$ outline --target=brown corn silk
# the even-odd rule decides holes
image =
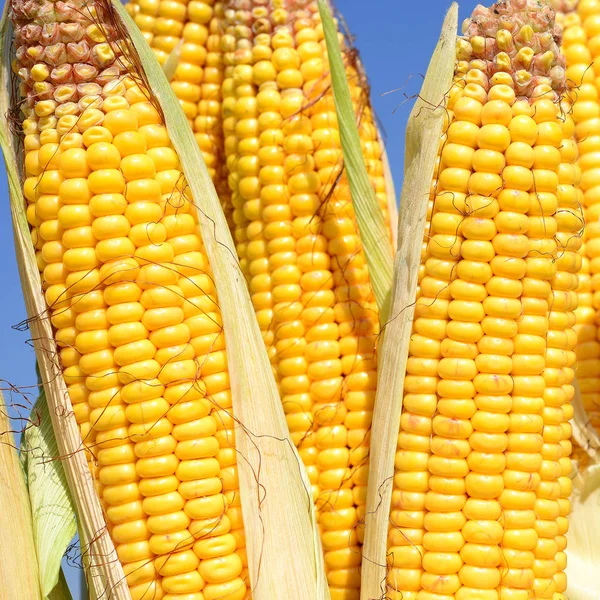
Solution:
[[[583,175],[582,182],[584,212],[587,224],[581,253],[583,262],[578,291],[579,306],[576,312],[578,342],[576,350],[577,358],[577,377],[583,406],[587,416],[576,420],[576,427],[580,430],[576,440],[582,445],[575,448],[575,455],[581,467],[588,462],[588,454],[597,451],[597,436],[585,433],[588,425],[600,433],[600,382],[598,370],[600,355],[599,318],[597,297],[599,289],[597,281],[600,265],[596,246],[600,232],[597,226],[599,202],[597,198],[598,192],[595,177],[597,166],[596,156],[599,134],[596,125],[600,104],[594,64],[596,51],[595,40],[598,32],[596,24],[600,18],[600,9],[595,2],[572,1],[565,3],[557,3],[557,19],[563,29],[563,50],[567,63],[567,81],[574,103],[572,115],[576,125],[575,134],[579,149],[579,164]]]
[[[126,8],[150,45],[161,65],[165,65],[171,56],[175,66],[171,85],[180,102],[196,138],[224,209],[230,226],[232,209],[225,165],[221,116],[221,88],[223,80],[223,63],[220,37],[224,9],[223,2],[212,0],[194,0],[179,2],[168,0],[133,0],[126,4]]]
[[[506,0],[489,9],[479,5],[463,26],[463,37],[458,39],[455,80],[448,99],[448,115],[432,188],[406,378],[391,509],[388,548],[387,597],[394,599],[566,598],[565,553],[570,482],[571,427],[576,335],[574,329],[582,228],[580,174],[569,102],[559,104],[565,87],[564,58],[559,54],[560,30],[554,26],[554,11],[536,0]]]
[[[240,599],[248,597],[245,543],[238,486],[227,360],[218,303],[189,192],[160,113],[150,100],[150,93],[108,2],[12,2],[11,17],[15,32],[16,60],[13,68],[18,79],[21,104],[27,213],[63,375],[112,540],[125,573],[132,600],[189,597]]]

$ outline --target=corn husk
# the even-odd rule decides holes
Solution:
[[[600,548],[597,542],[600,532],[597,516],[600,505],[600,437],[594,427],[590,422],[583,404],[576,378],[573,382],[575,393],[573,400],[574,414],[572,421],[573,439],[581,449],[587,453],[589,460],[584,466],[573,461],[574,471],[571,476],[573,484],[573,490],[571,498],[571,512],[569,516],[569,529],[567,535],[567,548],[568,558],[566,571],[568,583],[567,596],[568,600],[596,600],[600,586],[596,572],[597,566],[600,559]]]
[[[600,507],[600,464],[594,463],[574,475],[573,479],[572,508],[569,518],[569,530],[567,534],[567,546],[568,558],[566,571],[568,586],[566,597],[570,600],[597,600],[600,586],[597,574],[597,570],[600,559],[600,548],[598,541],[600,534],[600,522],[598,518],[598,511]]]
[[[57,443],[54,433],[44,390],[41,388],[40,395],[33,408],[30,419],[31,423],[22,434],[20,450],[22,466],[25,472],[33,522],[34,540],[40,574],[40,584],[43,596],[57,600],[71,598],[62,576],[61,560],[76,532],[76,524],[74,507],[70,496],[62,463],[59,459]]]
[[[584,450],[593,461],[598,461],[600,458],[600,436],[595,427],[591,424],[582,400],[579,386],[576,377],[572,383],[574,387],[575,393],[572,401],[574,410],[573,418],[571,422],[572,426],[572,436],[577,445]]]
[[[181,107],[151,49],[121,4],[115,0],[112,5],[126,26],[133,45],[141,59],[149,85],[160,102],[173,145],[178,153],[186,179],[196,203],[202,236],[214,276],[224,327],[236,425],[236,444],[241,498],[246,534],[249,569],[253,598],[259,600],[278,598],[325,600],[330,597],[324,571],[320,540],[308,477],[289,434],[281,402],[246,284],[240,269],[234,245],[222,208],[198,146]]]
[[[15,445],[15,441],[2,394],[0,394],[0,530],[2,534],[2,542],[0,546],[0,600],[7,600],[20,598],[34,600],[43,600],[40,584],[38,565],[34,541],[34,530],[27,488]]]
[[[384,170],[384,174],[386,186],[386,192],[388,200],[388,213],[391,226],[392,244],[392,249],[394,254],[398,251],[398,228],[394,226],[398,221],[398,200],[396,193],[395,187],[388,155],[381,132],[382,131],[378,131],[379,142],[383,152],[382,158]]]
[[[183,38],[177,44],[173,50],[170,53],[163,65],[162,68],[166,78],[170,83],[173,79],[178,66],[180,59],[181,50],[183,43]]]
[[[399,247],[395,257],[390,319],[386,324],[378,354],[378,382],[371,435],[370,468],[365,521],[365,538],[363,548],[361,600],[380,598],[385,587],[387,538],[394,470],[394,461],[402,407],[403,385],[413,318],[422,241],[425,229],[428,199],[445,112],[444,97],[450,88],[454,72],[456,35],[458,22],[458,6],[454,2],[447,14],[418,99],[409,117],[406,136],[405,173],[401,197],[398,230]]]
[[[369,270],[371,284],[379,309],[380,322],[384,323],[388,318],[392,277],[392,261],[393,253],[390,238],[386,229],[384,217],[374,190],[369,179],[360,142],[360,137],[352,102],[336,27],[331,11],[326,0],[319,0],[318,4],[322,22],[327,48],[333,93],[338,121],[345,168],[347,175],[355,215]]]
[[[70,491],[75,505],[83,544],[89,560],[89,581],[99,598],[110,589],[113,600],[131,600],[125,580],[123,571],[106,528],[106,524],[83,451],[83,447],[66,388],[58,366],[52,358],[57,352],[49,319],[41,318],[46,312],[46,305],[25,212],[26,203],[22,193],[18,140],[5,128],[0,128],[0,141],[6,166],[16,255],[27,313],[30,320],[30,330],[48,403],[49,412],[57,442],[58,454],[62,461]],[[11,90],[10,72],[12,28],[8,16],[8,4],[5,4],[0,30],[0,47],[2,51],[2,62],[0,72],[0,114],[7,115],[11,105],[10,88]]]

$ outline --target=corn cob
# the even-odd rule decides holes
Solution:
[[[600,113],[599,90],[593,64],[597,53],[595,42],[598,31],[597,23],[600,17],[600,9],[595,2],[570,0],[566,2],[558,2],[556,6],[564,32],[563,48],[567,64],[567,81],[574,97],[573,117],[576,126],[575,131],[580,156],[579,163],[583,175],[581,187],[584,193],[583,204],[587,224],[582,252],[583,264],[578,293],[579,299],[576,328],[578,339],[577,350],[577,373],[582,399],[592,425],[598,430],[600,426],[600,381],[598,371],[600,364],[600,348],[598,304],[596,296],[600,288],[596,280],[600,271],[597,247],[600,230],[597,225],[600,204],[596,198],[597,190],[594,177],[597,167],[596,155],[599,138],[596,122]],[[575,455],[582,458],[584,454],[580,449]]]
[[[133,0],[126,4],[126,8],[144,35],[160,63],[164,65],[171,54],[175,56],[176,66],[171,83],[172,88],[179,100],[192,128],[228,218],[231,224],[231,208],[223,151],[223,137],[221,123],[221,88],[223,80],[223,66],[220,48],[220,23],[222,19],[223,3],[213,0],[185,0],[181,2],[173,0]]]
[[[15,74],[19,77],[24,141],[24,195],[28,203],[27,212],[65,382],[97,479],[97,488],[133,600],[205,600],[246,598],[245,545],[239,498],[227,360],[217,299],[192,203],[160,112],[153,106],[148,89],[120,34],[108,2],[25,2],[15,0],[11,4],[16,46]]]
[[[242,268],[248,279],[256,313],[279,385],[290,431],[309,473],[317,506],[332,600],[358,599],[361,531],[356,529],[364,512],[369,431],[376,383],[375,338],[378,332],[377,313],[341,162],[342,156],[322,26],[314,0],[275,0],[253,3],[243,0],[226,0],[222,41],[224,54],[223,117],[226,157],[233,204],[234,236]],[[359,121],[365,160],[382,209],[387,215],[387,203],[381,151],[361,72],[347,51],[347,72]]]
[[[560,31],[554,27],[554,12],[532,0],[510,0],[496,3],[490,10],[479,5],[463,27],[464,37],[458,39],[455,81],[448,98],[448,118],[434,183],[435,198],[428,229],[409,355],[397,455],[388,546],[390,561],[387,598],[409,600],[564,598],[565,534],[570,486],[567,482],[573,371],[575,338],[573,329],[580,229],[578,178],[571,120],[562,118],[558,100],[564,85],[564,60],[559,54]]]

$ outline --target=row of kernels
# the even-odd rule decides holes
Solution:
[[[94,385],[96,389],[89,395],[99,414],[93,425],[97,429],[98,457],[100,465],[100,480],[105,479],[104,499],[107,506],[107,518],[113,525],[111,534],[114,541],[119,543],[117,550],[122,563],[131,566],[129,585],[147,583],[156,577],[152,560],[154,556],[148,541],[151,535],[147,525],[147,514],[143,505],[143,497],[140,492],[140,480],[145,474],[138,469],[138,459],[132,437],[133,432],[140,433],[139,418],[126,402],[128,395],[122,393],[127,387],[121,378],[111,382],[110,377],[100,372]],[[135,327],[140,316],[136,305],[141,295],[141,289],[134,283],[117,282],[106,287],[104,295],[110,340],[115,343],[113,355],[117,353],[119,348],[125,348],[125,356],[129,355],[127,345],[127,336],[120,325]],[[119,490],[122,485],[135,487],[137,492],[134,499],[123,493],[119,502]],[[118,464],[109,471],[110,463],[103,468],[103,463],[111,459]],[[118,470],[122,471],[118,479],[106,479]],[[132,418],[137,422],[137,426],[132,422]],[[129,470],[132,474],[126,479]],[[103,453],[107,457],[102,460]]]
[[[135,521],[137,538],[129,543],[139,543],[138,556],[131,549],[132,557],[139,559],[133,562],[130,577],[135,578],[136,585],[147,584],[156,577],[152,559],[156,554],[151,542],[153,534],[149,518],[155,511],[146,499],[157,468],[155,456],[161,452],[148,452],[147,431],[158,422],[156,414],[167,408],[158,404],[162,387],[160,383],[155,389],[159,394],[137,395],[139,383],[150,381],[158,374],[155,358],[157,338],[152,336],[154,318],[146,300],[152,286],[142,279],[139,285],[133,282],[138,267],[147,264],[144,259],[154,260],[154,255],[146,255],[144,251],[152,242],[152,234],[156,236],[155,241],[160,244],[164,241],[164,233],[158,230],[151,232],[146,228],[149,223],[159,219],[162,212],[156,204],[157,213],[148,206],[152,200],[158,201],[161,195],[154,180],[158,155],[152,155],[152,130],[146,136],[138,130],[138,122],[126,119],[124,114],[113,133],[121,136],[122,142],[117,147],[123,158],[130,157],[137,165],[136,173],[129,177],[125,196],[126,204],[122,206],[108,198],[102,199],[96,219],[107,221],[103,238],[109,240],[118,240],[122,255],[116,254],[102,257],[113,274],[105,292],[105,299],[108,305],[107,316],[110,326],[109,335],[117,364],[124,373],[119,398],[123,405],[126,419],[120,438],[127,440],[133,454],[140,498],[128,506],[140,506],[143,517]],[[127,237],[130,246],[125,243],[124,214],[129,215]],[[167,477],[161,491],[173,489],[174,482]],[[135,261],[122,260],[122,256],[135,255]],[[139,195],[148,197],[145,205],[140,203]],[[164,450],[166,444],[158,442],[155,447]],[[172,590],[170,582],[166,579],[166,592]],[[171,254],[167,252],[162,258],[169,260]],[[156,438],[164,442],[168,437]],[[162,431],[163,436],[169,433]]]
[[[342,200],[349,195],[346,178],[337,179],[341,163],[339,143],[335,143],[338,124],[331,95],[326,93],[322,81],[323,64],[327,57],[324,41],[320,37],[318,27],[301,29],[302,42],[297,49],[303,61],[301,69],[305,77],[304,93],[308,102],[313,98],[318,101],[308,103],[307,113],[311,118],[315,165],[321,185],[316,201],[320,198],[327,198],[321,209],[323,233],[329,241],[328,252],[332,259],[336,322],[340,324],[340,353],[343,382],[342,405],[347,411],[344,421],[348,429],[347,442],[351,453],[340,456],[340,460],[347,461],[353,475],[353,502],[358,520],[364,517],[368,463],[368,433],[372,411],[355,411],[348,399],[357,394],[373,395],[376,383],[376,366],[374,354],[377,316],[370,299],[368,273],[358,240],[354,238],[357,227],[350,204]],[[386,215],[385,186],[381,156],[376,131],[372,126],[370,109],[364,106],[364,93],[357,74],[350,65],[348,71],[355,110],[359,116],[361,140],[365,151],[370,178]],[[359,552],[350,539],[350,546],[343,550],[348,561],[334,566],[327,552],[326,559],[331,590],[346,599],[350,589],[357,587],[348,577],[359,566]],[[350,334],[356,341],[356,349],[344,342]],[[340,580],[344,571],[338,567],[349,569],[344,586]],[[339,408],[330,407],[331,415],[341,417]],[[357,542],[362,542],[363,531],[359,529]],[[333,390],[336,382],[331,380],[330,386]],[[329,368],[330,377],[335,372]]]
[[[531,117],[538,123],[538,137],[533,147],[535,155],[533,167],[535,197],[528,213],[530,220],[526,278],[524,282],[523,315],[519,323],[519,334],[530,336],[534,339],[545,339],[539,344],[543,349],[539,368],[530,362],[529,368],[519,374],[535,378],[540,377],[538,402],[541,408],[539,412],[543,426],[541,431],[544,441],[541,450],[542,461],[534,489],[536,496],[534,504],[526,508],[534,510],[537,518],[534,528],[538,539],[533,550],[535,558],[531,566],[531,572],[533,576],[532,587],[540,597],[553,597],[554,591],[553,575],[556,569],[556,563],[548,563],[544,551],[547,539],[552,533],[551,516],[557,507],[550,497],[555,495],[553,490],[558,465],[555,461],[560,455],[560,447],[553,443],[554,436],[547,433],[555,428],[555,409],[547,405],[548,392],[543,375],[553,351],[547,347],[550,331],[550,314],[551,282],[557,271],[555,261],[558,199],[556,195],[558,184],[558,172],[561,160],[559,148],[562,142],[562,130],[557,120],[559,108],[548,100],[539,100],[533,104]],[[542,140],[545,126],[547,135]]]
[[[440,343],[446,337],[448,290],[453,274],[454,261],[445,261],[426,255],[424,272],[421,282],[421,295],[417,303],[407,366],[404,403],[396,458],[391,520],[393,526],[388,537],[388,550],[393,560],[388,577],[388,588],[396,593],[416,595],[422,588],[422,580],[430,577],[423,571],[424,539],[426,528],[425,519],[428,508],[427,499],[431,500],[430,475],[428,467],[431,454],[430,438],[433,418],[437,411],[437,385],[439,381]],[[430,233],[436,234],[433,227]]]
[[[470,368],[473,385],[470,395],[475,400],[455,402],[457,413],[450,415],[470,418],[469,443],[462,442],[465,459],[465,490],[470,498],[461,511],[465,522],[460,531],[463,544],[459,551],[463,565],[458,573],[457,584],[461,586],[458,593],[463,595],[478,594],[491,599],[501,580],[501,551],[499,547],[501,530],[492,516],[499,507],[498,498],[504,488],[503,473],[507,466],[503,453],[510,410],[512,405],[509,394],[511,390],[510,373],[512,369],[512,344],[509,339],[498,335],[495,320],[514,321],[520,311],[518,296],[521,290],[515,281],[499,276],[494,267],[502,251],[502,244],[494,244],[496,236],[501,233],[501,204],[493,198],[494,192],[481,190],[479,181],[473,180],[477,190],[485,193],[468,197],[463,208],[459,200],[457,207],[462,213],[461,231],[464,237],[461,249],[462,260],[457,269],[460,280],[450,290],[454,301],[470,302],[466,311],[455,311],[460,318],[472,310],[474,315],[471,334],[459,337],[445,352],[462,359],[463,369]],[[473,174],[492,176],[503,171],[507,162],[502,144],[493,149],[483,134],[472,157]],[[482,128],[495,127],[501,140],[504,132],[497,126],[506,127],[510,122],[511,112],[509,104],[500,100],[491,100],[482,111]],[[462,98],[476,99],[478,89],[472,84],[455,104],[455,111],[462,115]],[[483,508],[487,511],[477,516],[477,508]],[[483,310],[476,310],[479,301]]]
[[[452,515],[460,514],[466,499],[465,478],[468,472],[464,444],[472,430],[469,420],[474,407],[472,399],[474,391],[471,381],[475,374],[471,369],[473,363],[470,345],[453,338],[456,323],[461,327],[465,316],[455,302],[462,302],[463,295],[459,295],[460,300],[440,300],[449,307],[444,316],[448,319],[446,327],[446,338],[440,343],[418,337],[419,343],[427,342],[427,350],[424,354],[436,360],[439,379],[436,388],[436,403],[428,409],[435,415],[432,421],[432,437],[428,453],[421,453],[429,476],[425,504],[427,511],[424,524],[423,549],[423,574],[421,578],[421,587],[425,592],[442,594],[455,593],[460,587],[459,572],[463,564],[460,554],[464,541],[460,532],[462,521],[458,522]],[[438,244],[446,242],[439,238],[437,223],[444,220],[435,217],[448,215],[434,206],[430,235],[429,253],[436,253]],[[455,282],[448,281],[460,263],[449,256],[436,259],[446,262],[447,273],[441,282],[453,297],[452,290]],[[430,295],[433,282],[429,276],[422,286],[422,298],[435,299],[438,294]],[[448,453],[448,448],[459,449],[459,454]],[[450,305],[459,308],[458,313],[449,310]],[[453,190],[437,188],[439,193]]]
[[[473,170],[471,158],[459,159],[467,148],[455,145],[445,145],[440,151],[440,165],[435,199],[431,218],[424,277],[421,282],[421,301],[439,304],[440,314],[431,316],[447,320],[439,340],[418,337],[420,343],[425,343],[428,351],[425,355],[437,363],[435,373],[439,378],[435,390],[434,403],[429,409],[433,415],[431,440],[428,453],[423,453],[429,488],[425,497],[425,509],[422,565],[424,570],[420,582],[420,596],[427,593],[432,597],[457,593],[462,586],[460,573],[465,569],[462,553],[465,541],[461,531],[464,524],[462,510],[467,499],[466,478],[469,472],[467,457],[469,453],[468,439],[474,429],[469,421],[476,409],[473,399],[476,392],[472,382],[478,371],[474,359],[478,351],[469,336],[479,329],[480,316],[476,305],[485,298],[480,293],[481,284],[475,283],[477,268],[473,270],[462,254],[462,247],[466,239],[462,231],[462,225],[468,214],[464,212],[467,189],[462,185],[462,175]],[[456,95],[451,108],[465,104]],[[471,270],[475,275],[475,280],[471,281]]]
[[[320,479],[321,497],[335,495],[335,488],[343,485],[348,478],[352,481],[352,490],[347,490],[348,498],[346,505],[342,504],[340,496],[336,498],[339,508],[332,504],[329,520],[333,521],[336,512],[346,518],[338,518],[336,530],[347,538],[346,547],[333,551],[326,551],[325,556],[330,586],[341,598],[352,597],[350,590],[358,591],[352,573],[360,566],[362,534],[357,528],[362,516],[359,505],[364,506],[366,484],[368,429],[370,425],[370,413],[357,434],[361,440],[351,443],[352,432],[348,426],[357,417],[356,425],[361,425],[360,417],[345,401],[348,394],[374,391],[376,383],[376,364],[374,358],[374,328],[377,317],[376,312],[367,310],[366,303],[369,294],[368,279],[364,258],[359,254],[353,255],[344,242],[350,236],[354,237],[356,224],[341,211],[337,217],[329,212],[344,192],[345,183],[339,182],[327,204],[322,224],[322,232],[328,243],[328,253],[331,259],[329,288],[332,288],[333,304],[331,311],[336,323],[339,337],[339,356],[313,365],[320,370],[319,382],[323,390],[330,389],[329,394],[316,394],[314,409],[315,421],[319,425],[318,436],[325,440],[329,430],[334,431],[338,420],[343,422],[344,438],[338,441],[336,452],[322,448],[318,459],[323,469]],[[356,339],[356,346],[347,342],[351,339]],[[328,482],[325,476],[334,477]],[[322,511],[321,520],[326,516]]]
[[[547,385],[545,397],[546,407],[552,410],[561,409],[557,415],[563,430],[561,443],[562,452],[559,462],[561,470],[558,480],[560,491],[558,502],[559,513],[556,519],[558,537],[562,546],[568,527],[567,517],[570,510],[569,498],[571,490],[571,428],[569,422],[573,415],[572,401],[574,394],[572,383],[575,360],[574,350],[577,342],[577,337],[574,327],[578,298],[576,292],[579,283],[577,275],[582,263],[580,254],[583,219],[581,205],[582,193],[578,188],[581,178],[581,171],[577,163],[577,148],[573,139],[574,123],[568,115],[563,122],[564,139],[560,149],[562,161],[558,173],[559,177],[557,222],[558,228],[557,275],[552,281],[552,291],[550,319],[550,329],[557,332],[552,338],[549,331],[546,367],[551,370],[544,373]],[[564,571],[567,557],[562,549],[555,558],[556,570],[553,577],[557,594],[566,591],[566,579]]]
[[[237,135],[243,132],[250,134],[255,131],[255,124],[242,119],[237,122],[234,116],[234,110],[238,97],[247,95],[252,96],[254,92],[252,86],[248,86],[242,74],[243,70],[251,64],[251,58],[245,54],[238,57],[237,67],[233,67],[232,53],[236,46],[235,35],[226,35],[221,37],[224,64],[222,92],[222,124],[228,185],[231,195],[231,223],[237,253],[242,271],[249,281],[249,263],[257,253],[257,258],[262,257],[261,247],[256,254],[254,248],[262,244],[254,242],[252,246],[248,244],[246,228],[249,222],[244,212],[245,201],[258,199],[258,180],[253,176],[243,177],[238,173],[237,160],[240,143],[253,148],[256,144],[256,135],[246,135],[247,142],[242,142]],[[227,22],[227,13],[224,14]]]
[[[415,598],[421,587],[424,522],[426,511],[425,500],[429,487],[428,458],[430,454],[430,437],[432,433],[432,420],[436,410],[437,399],[436,392],[439,359],[436,352],[432,358],[427,351],[428,346],[438,346],[445,335],[446,322],[444,315],[428,314],[428,309],[431,299],[426,297],[427,302],[416,311],[413,329],[421,343],[416,346],[415,334],[410,344],[414,346],[408,360],[404,386],[405,392],[396,454],[394,482],[390,518],[391,525],[388,535],[388,552],[392,560],[387,578],[388,593],[399,594],[403,597]],[[441,282],[442,286],[449,283]]]
[[[586,254],[586,244],[584,240],[580,252],[582,259],[582,265],[579,275],[579,285],[577,289],[578,306],[575,311],[576,319],[575,331],[577,336],[576,356],[577,360],[576,372],[583,404],[593,426],[599,425],[596,414],[600,411],[600,394],[596,387],[596,379],[597,369],[600,364],[600,342],[597,338],[597,315],[592,303],[592,284],[590,270],[590,262]]]
[[[103,287],[104,281],[110,271],[118,272],[119,268],[97,272],[100,277],[94,277],[94,268],[104,263],[103,248],[97,248],[105,239],[109,244],[113,237],[108,232],[111,226],[104,223],[120,213],[118,201],[114,203],[114,209],[105,210],[112,200],[98,195],[104,189],[86,190],[86,166],[96,173],[102,169],[114,169],[120,166],[121,157],[116,144],[112,147],[113,135],[118,134],[122,123],[136,121],[116,111],[107,121],[106,126],[87,129],[89,141],[83,140],[88,149],[83,155],[67,151],[62,162],[65,179],[64,192],[66,214],[61,218],[64,229],[63,243],[75,250],[73,260],[74,270],[85,273],[71,290],[80,295],[72,300],[79,313],[76,322],[79,332],[74,346],[81,352],[80,367],[87,376],[86,385],[89,391],[90,417],[96,436],[99,481],[103,484],[103,497],[118,553],[125,566],[128,582],[131,587],[146,584],[156,577],[147,543],[148,536],[142,504],[137,500],[121,503],[114,499],[114,492],[123,485],[135,485],[138,479],[135,454],[127,430],[127,408],[120,395],[123,379],[116,370],[134,362],[128,348],[117,355],[117,349],[128,341],[112,331],[113,321],[110,308],[116,296],[109,288],[99,298],[94,288]],[[115,188],[105,190],[118,195],[121,191],[116,174],[109,173],[105,180],[109,188],[114,184]],[[116,222],[114,239],[123,232]],[[108,498],[113,498],[113,505],[109,506]],[[138,288],[134,283],[129,288]],[[86,279],[92,280],[86,286]]]

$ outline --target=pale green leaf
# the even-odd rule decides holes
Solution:
[[[44,390],[41,387],[41,393],[32,410],[31,423],[24,432],[21,441],[21,453],[27,456],[26,467],[29,496],[33,518],[34,538],[38,559],[42,591],[45,596],[49,595],[59,582],[62,558],[76,532],[75,514],[64,471],[59,455],[58,449],[51,422]]]
[[[380,323],[386,323],[389,313],[393,266],[393,252],[383,213],[368,175],[361,146],[360,137],[352,102],[336,26],[332,15],[326,0],[319,0],[318,4],[327,46],[333,93],[338,121],[345,168],[362,243],[369,269],[370,280],[379,309]]]

